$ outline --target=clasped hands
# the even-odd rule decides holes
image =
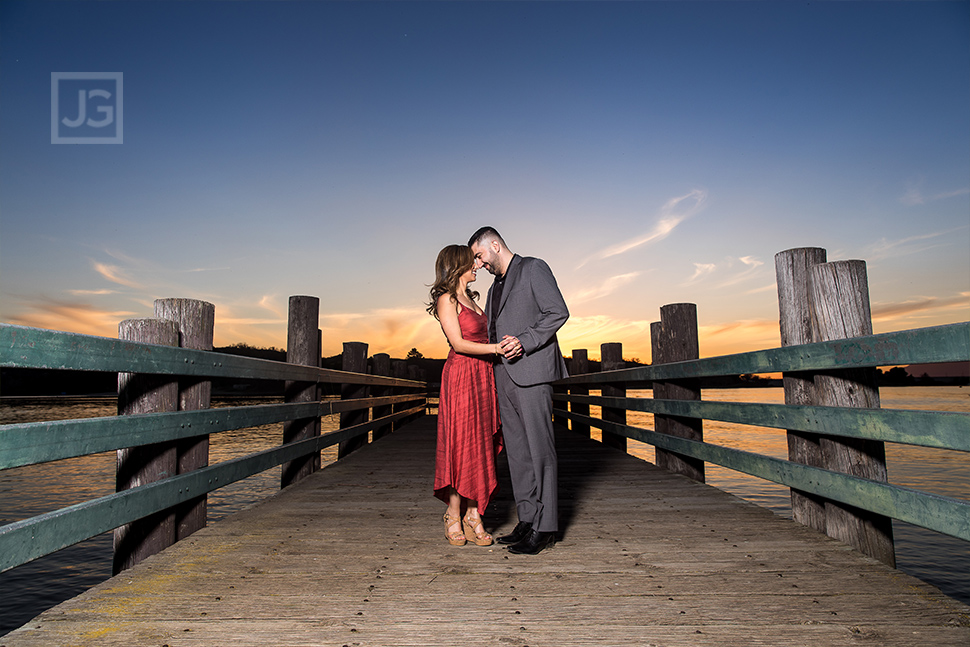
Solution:
[[[514,359],[524,354],[521,342],[515,337],[509,335],[505,335],[499,345],[500,353],[507,359]]]

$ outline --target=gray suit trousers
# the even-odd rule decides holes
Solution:
[[[503,363],[495,366],[495,377],[504,442],[507,452],[513,491],[519,521],[531,523],[534,529],[543,532],[558,532],[558,508],[557,459],[552,419],[552,385],[544,384],[524,387],[513,383]]]

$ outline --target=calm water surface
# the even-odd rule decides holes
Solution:
[[[22,625],[46,609],[81,593],[111,576],[111,533],[106,533],[0,575],[0,636]],[[115,452],[111,452],[47,464],[0,471],[0,525],[114,492]],[[937,586],[953,597],[970,604],[970,543],[900,522],[894,522],[898,568]],[[970,457],[966,453],[891,445],[886,446],[890,482],[970,501]],[[0,401],[0,424],[114,415],[116,404],[112,398],[48,398]],[[790,518],[789,491],[785,487],[708,464],[706,470],[707,482]],[[787,459],[787,443],[784,431],[717,422],[705,421],[705,441]],[[881,388],[882,407],[970,412],[970,389],[955,387]],[[279,490],[280,471],[278,467],[209,494],[209,519],[211,523]],[[220,462],[278,445],[282,435],[282,423],[212,435],[210,449],[210,463]],[[703,399],[736,402],[784,403],[782,389],[726,389],[704,391]],[[629,440],[631,454],[652,462],[655,456],[651,446]],[[629,424],[653,429],[652,415],[630,412]],[[214,401],[213,406],[264,404],[274,400]],[[338,421],[336,415],[323,421],[324,430],[337,429]],[[323,463],[336,459],[336,447],[324,451]],[[629,395],[649,397],[649,391]]]

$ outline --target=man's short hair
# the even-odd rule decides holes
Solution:
[[[493,227],[485,226],[477,230],[470,238],[468,242],[468,246],[471,247],[476,244],[480,244],[486,240],[495,239],[501,243],[503,247],[508,247],[500,234]]]

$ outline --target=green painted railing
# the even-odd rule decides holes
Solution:
[[[839,369],[948,362],[970,362],[970,323],[964,323],[680,362],[578,375],[556,383],[558,389],[595,389],[609,384],[629,389],[648,388],[655,381],[698,380],[703,387],[704,379],[762,373],[821,372]],[[782,459],[673,436],[555,408],[555,416],[761,478],[816,495],[970,541],[970,502],[843,474]],[[737,403],[595,396],[555,393],[555,402],[608,407],[655,414],[733,423],[970,452],[970,413]]]
[[[348,440],[364,438],[373,430],[425,412],[427,385],[423,382],[374,375],[354,373],[188,349],[0,324],[0,367],[156,374],[180,377],[249,379],[395,387],[408,392],[400,395],[317,402],[259,405],[73,420],[3,425],[0,429],[0,470],[120,449],[281,422],[394,405],[407,408],[373,420],[203,468],[9,524],[0,527],[0,572],[115,528],[172,507],[277,466]]]

